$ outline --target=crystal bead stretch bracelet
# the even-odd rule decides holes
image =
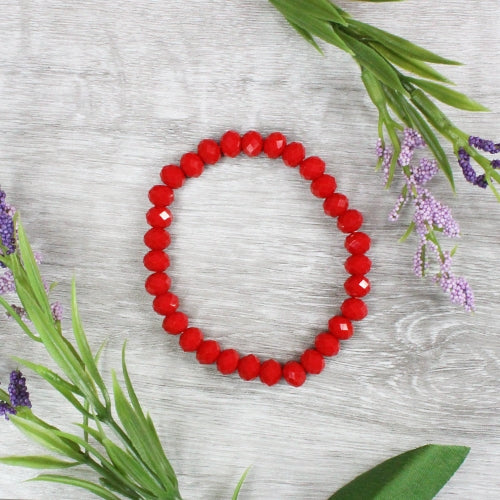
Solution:
[[[197,153],[188,152],[181,157],[179,165],[167,165],[162,168],[160,176],[163,184],[153,186],[149,192],[149,200],[153,205],[147,213],[146,220],[151,227],[144,236],[144,241],[149,250],[144,259],[144,266],[153,273],[146,279],[145,288],[153,297],[153,310],[164,317],[162,325],[164,330],[171,335],[179,335],[179,345],[185,352],[196,352],[196,358],[202,364],[215,364],[220,373],[227,375],[237,372],[242,379],[248,381],[258,378],[269,386],[276,385],[283,377],[288,384],[297,387],[305,382],[307,374],[319,374],[325,366],[325,357],[331,357],[339,353],[340,341],[349,339],[353,334],[353,322],[362,320],[367,314],[367,307],[362,298],[370,292],[370,283],[365,275],[370,271],[371,261],[365,254],[370,248],[370,237],[360,230],[364,218],[359,211],[349,208],[348,198],[343,194],[336,192],[337,185],[334,177],[325,173],[325,162],[317,156],[305,157],[305,147],[299,142],[288,143],[283,133],[275,132],[264,138],[257,131],[249,131],[243,135],[231,130],[224,134],[219,143],[211,139],[204,139],[198,144]],[[182,187],[187,178],[199,177],[203,173],[205,166],[217,163],[222,155],[233,158],[242,152],[250,157],[256,157],[263,152],[271,159],[281,158],[287,167],[298,168],[301,176],[311,182],[310,189],[314,196],[324,199],[323,206],[325,214],[336,219],[338,229],[346,234],[344,246],[350,255],[345,262],[345,269],[350,275],[343,285],[348,296],[341,305],[339,314],[329,320],[327,330],[317,335],[313,346],[302,354],[299,361],[292,360],[282,364],[274,359],[262,361],[253,354],[242,356],[234,349],[222,349],[217,341],[204,338],[202,331],[198,328],[190,326],[188,316],[179,310],[179,298],[170,292],[171,280],[166,271],[170,264],[169,258],[165,250],[170,244],[170,235],[166,229],[171,225],[173,217],[169,207],[174,200],[174,190]]]

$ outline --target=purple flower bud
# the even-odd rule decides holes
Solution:
[[[16,410],[10,405],[8,403],[4,401],[0,401],[0,416],[4,416],[6,420],[10,420],[9,419],[8,415],[10,414],[11,415],[16,414]]]
[[[61,321],[63,316],[63,306],[58,302],[54,302],[51,306],[52,315],[55,321]]]
[[[488,153],[493,154],[500,152],[500,148],[499,145],[490,140],[486,140],[479,137],[470,136],[468,141],[470,146]]]
[[[26,379],[19,370],[13,370],[10,375],[10,381],[8,389],[11,405],[13,407],[23,406],[31,408],[31,402],[29,398],[29,393],[26,387]]]
[[[15,242],[14,229],[13,216],[14,208],[5,202],[6,195],[5,192],[0,189],[0,243],[5,246],[7,250],[7,254],[13,253],[15,250]],[[0,267],[5,267],[2,263]],[[0,255],[2,252],[0,249]]]
[[[470,157],[468,153],[461,147],[458,152],[458,162],[462,170],[464,176],[467,181],[473,184],[476,182],[477,175],[470,163]]]

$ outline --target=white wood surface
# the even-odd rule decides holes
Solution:
[[[244,468],[253,465],[240,497],[244,499],[323,499],[358,474],[390,456],[427,443],[464,444],[473,448],[463,467],[439,495],[440,499],[498,499],[500,454],[498,377],[500,340],[499,206],[491,194],[465,184],[457,171],[457,196],[452,195],[444,178],[433,180],[432,191],[452,208],[463,230],[454,270],[469,279],[476,293],[477,313],[471,316],[452,306],[434,285],[415,278],[410,270],[415,240],[396,244],[405,227],[386,222],[397,191],[384,192],[379,175],[373,171],[377,116],[360,83],[357,67],[347,55],[327,46],[323,58],[299,38],[267,1],[120,1],[2,0],[0,6],[0,184],[20,212],[35,248],[45,255],[44,276],[60,283],[53,296],[65,302],[67,327],[71,276],[77,278],[80,306],[88,335],[95,348],[105,339],[110,342],[102,360],[105,372],[118,367],[121,344],[127,338],[130,373],[154,418],[186,499],[228,499]],[[322,156],[355,207],[367,214],[365,228],[373,237],[373,292],[368,300],[370,314],[320,376],[313,377],[299,390],[283,384],[273,388],[219,375],[213,367],[203,367],[177,347],[177,339],[165,335],[142,285],[147,274],[142,266],[147,190],[157,182],[161,165],[175,161],[204,137],[217,138],[227,129],[279,131],[306,144],[308,153]],[[225,346],[283,360],[297,356],[335,313],[343,296],[342,239],[296,172],[264,159],[237,159],[211,168],[176,194],[171,249],[173,288],[193,322]],[[492,109],[490,114],[475,114],[448,110],[455,123],[472,134],[500,139],[500,13],[497,0],[410,0],[394,4],[340,3],[354,15],[467,64],[443,69],[459,88]],[[29,470],[0,467],[0,498],[47,499],[91,498],[83,492],[56,485],[22,482],[35,474]],[[44,355],[11,322],[0,320],[0,375],[5,387],[14,355],[44,361]],[[78,417],[35,376],[28,379],[35,411],[65,429]],[[0,454],[19,454],[40,451],[6,422],[0,422]]]

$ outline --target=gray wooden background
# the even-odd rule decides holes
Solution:
[[[81,313],[93,347],[108,339],[102,365],[106,373],[118,367],[121,344],[127,338],[130,371],[145,407],[151,411],[186,499],[228,499],[244,468],[253,465],[240,497],[244,499],[323,499],[353,477],[392,455],[428,443],[471,445],[470,457],[438,497],[442,499],[500,499],[499,373],[500,326],[499,207],[492,194],[467,185],[457,172],[457,196],[452,195],[443,176],[432,181],[432,192],[451,207],[463,230],[454,270],[469,279],[476,293],[477,313],[471,316],[454,307],[432,283],[414,278],[411,269],[415,240],[396,244],[405,226],[386,222],[398,190],[384,191],[379,175],[373,171],[377,116],[362,87],[357,68],[348,55],[327,47],[323,58],[293,32],[281,16],[265,1],[119,1],[0,0],[0,182],[9,199],[20,211],[34,247],[45,255],[43,271],[48,280],[60,282],[53,295],[65,303],[68,328],[70,278],[77,277]],[[147,274],[142,265],[147,190],[158,181],[160,168],[196,146],[203,137],[218,138],[226,129],[284,131],[291,140],[304,140],[308,153],[322,156],[355,207],[367,214],[365,228],[373,237],[373,291],[368,300],[370,315],[320,376],[313,377],[299,390],[283,384],[273,388],[218,374],[214,367],[203,367],[177,347],[177,339],[164,334],[142,285]],[[342,239],[296,172],[264,159],[239,158],[209,169],[177,193],[171,250],[173,287],[192,322],[226,346],[284,360],[298,355],[336,312],[343,295]],[[492,113],[474,114],[449,110],[449,114],[464,131],[494,139],[500,139],[500,13],[497,0],[413,0],[392,4],[367,4],[344,1],[339,3],[356,16],[467,64],[443,70],[464,91],[492,109]],[[58,485],[22,482],[35,474],[29,470],[0,467],[0,498],[90,498],[84,493]],[[0,376],[5,387],[14,354],[42,361],[46,357],[11,322],[0,320]],[[29,383],[35,412],[66,429],[78,418],[40,379],[30,375]],[[7,422],[0,422],[0,454],[40,452]]]

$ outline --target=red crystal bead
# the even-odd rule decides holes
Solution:
[[[368,310],[366,305],[361,299],[357,298],[347,298],[343,303],[341,307],[341,311],[343,316],[351,320],[355,321],[359,321],[366,317]]]
[[[273,359],[265,360],[261,365],[259,375],[262,382],[267,385],[270,386],[274,385],[279,382],[282,376],[282,369],[281,364],[277,361]]]
[[[315,346],[316,350],[324,356],[333,356],[338,353],[340,348],[340,344],[339,340],[328,332],[323,332],[318,335],[315,340]]]
[[[326,165],[324,161],[320,158],[316,156],[311,156],[302,161],[299,168],[301,176],[305,179],[311,181],[324,174]]]
[[[237,351],[233,349],[227,349],[220,353],[217,359],[217,367],[218,371],[224,375],[231,374],[237,370],[239,359],[239,355]]]
[[[363,275],[368,273],[371,268],[371,260],[367,256],[363,255],[351,255],[346,261],[344,266],[346,271],[351,274],[359,274]]]
[[[366,233],[360,232],[354,232],[347,236],[345,240],[345,247],[348,251],[350,253],[354,255],[364,254],[370,249],[371,241],[370,237]]]
[[[164,330],[168,333],[173,335],[177,335],[183,332],[188,326],[189,321],[187,315],[182,312],[176,311],[164,318],[162,325]]]
[[[258,358],[253,354],[249,354],[240,359],[238,363],[238,371],[239,375],[242,379],[247,381],[255,379],[259,375],[260,367],[260,362]]]
[[[173,190],[169,187],[165,185],[155,185],[149,190],[148,197],[152,204],[156,206],[167,206],[171,204],[174,200],[174,194]]]
[[[220,146],[223,154],[229,157],[233,158],[239,155],[241,151],[241,138],[239,133],[233,130],[229,130],[222,137],[220,142]]]
[[[311,191],[313,195],[319,198],[327,198],[333,194],[337,186],[335,178],[327,174],[323,174],[318,177],[312,181],[311,186]]]
[[[168,268],[170,264],[170,260],[167,254],[162,251],[158,250],[152,250],[146,254],[143,259],[144,266],[149,270],[155,272],[163,272]]]
[[[198,155],[204,163],[209,165],[214,164],[220,159],[221,155],[221,149],[215,140],[211,139],[203,139],[199,144],[197,149]]]
[[[344,194],[338,193],[333,193],[332,195],[326,198],[323,204],[324,212],[328,215],[332,217],[337,217],[342,214],[348,209],[349,203],[348,198]]]
[[[171,241],[170,234],[162,228],[154,227],[145,233],[144,240],[146,246],[153,250],[162,250],[169,246]]]
[[[369,293],[371,288],[370,282],[365,276],[361,275],[353,275],[346,280],[344,284],[344,288],[349,296],[358,298],[363,297]]]
[[[171,285],[171,280],[169,276],[162,272],[158,272],[150,275],[146,280],[145,288],[148,293],[152,295],[160,295],[166,293],[169,289]]]
[[[286,137],[282,133],[278,132],[274,132],[269,135],[264,141],[263,149],[265,154],[272,159],[278,158],[283,152],[286,146]]]
[[[343,213],[337,220],[337,226],[342,232],[347,233],[351,233],[357,231],[361,226],[363,222],[363,216],[358,210],[350,209]]]
[[[287,166],[292,167],[296,167],[304,160],[305,156],[305,149],[302,143],[298,142],[292,142],[286,146],[282,154],[283,161]]]
[[[331,334],[336,338],[342,340],[346,340],[353,336],[354,330],[353,326],[351,322],[348,318],[341,316],[334,316],[329,320],[328,327]]]
[[[153,302],[153,308],[158,314],[167,316],[175,312],[179,305],[179,300],[177,296],[169,292],[165,292],[167,293],[156,296]]]
[[[289,361],[284,365],[283,370],[283,376],[287,383],[295,387],[299,387],[305,382],[306,378],[306,374],[305,370],[301,364],[295,361]]]
[[[172,189],[176,189],[182,187],[185,181],[185,175],[181,168],[175,165],[167,165],[162,168],[160,175],[162,182]]]
[[[197,350],[196,357],[200,364],[210,364],[214,363],[217,359],[220,353],[220,347],[218,343],[214,340],[203,340],[200,344]]]
[[[173,218],[172,213],[168,208],[164,207],[156,207],[156,206],[149,209],[146,215],[146,219],[149,225],[160,228],[165,228],[170,226]]]
[[[179,339],[179,344],[182,349],[186,352],[193,352],[197,350],[203,340],[203,335],[202,331],[198,328],[190,327],[183,331]]]
[[[241,146],[242,150],[247,156],[252,157],[258,156],[262,152],[263,146],[263,139],[260,133],[253,131],[249,131],[242,136],[241,142]]]
[[[204,164],[201,158],[197,154],[192,152],[189,152],[184,154],[181,158],[180,162],[180,166],[182,170],[187,177],[191,177],[196,178],[200,176],[203,172],[204,168]]]
[[[314,374],[319,374],[324,369],[325,365],[325,361],[322,355],[317,350],[313,349],[308,349],[302,354],[301,359],[301,363],[307,373]]]

